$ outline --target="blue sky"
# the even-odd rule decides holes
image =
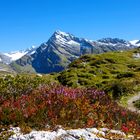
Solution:
[[[5,52],[25,49],[34,45],[39,46],[42,42],[46,42],[55,30],[60,30],[71,33],[77,36],[81,37],[85,37],[85,38],[94,40],[106,37],[115,37],[122,38],[127,40],[140,39],[140,0],[0,0],[0,52]]]

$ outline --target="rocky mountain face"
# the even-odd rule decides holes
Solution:
[[[5,64],[9,64],[10,62],[10,57],[4,54],[5,53],[0,53],[0,62]]]
[[[13,68],[15,70],[19,72],[29,72],[46,73],[57,72],[61,71],[67,67],[69,63],[70,63],[75,59],[85,54],[97,54],[106,52],[111,51],[115,51],[126,50],[134,48],[140,46],[139,41],[126,41],[122,39],[114,38],[106,38],[95,41],[89,40],[82,38],[75,37],[74,35],[67,33],[59,31],[55,31],[48,41],[40,45],[39,47],[32,50],[23,55],[22,57],[15,61],[10,64]]]
[[[0,72],[3,73],[3,72],[6,73],[12,71],[12,70],[8,64],[10,63],[10,58],[2,53],[0,53]]]

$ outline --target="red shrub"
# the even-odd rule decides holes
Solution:
[[[130,132],[138,134],[140,133],[140,119],[138,115],[118,106],[118,104],[110,99],[110,97],[103,92],[94,89],[70,88],[55,84],[50,85],[42,86],[27,95],[22,95],[15,100],[14,101],[12,97],[4,102],[1,106],[0,113],[0,120],[3,125],[6,121],[7,124],[18,124],[19,122],[23,122],[32,127],[45,127],[46,124],[55,125],[59,124],[68,127],[74,127],[72,128],[81,127],[106,127],[116,129],[120,129],[125,132]]]

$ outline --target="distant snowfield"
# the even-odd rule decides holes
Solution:
[[[129,42],[131,43],[131,44],[136,46],[140,46],[140,43],[139,42],[140,40],[133,40]]]
[[[15,61],[19,59],[28,53],[32,54],[35,53],[36,48],[37,47],[33,46],[32,47],[22,51],[16,51],[8,53],[2,53],[5,55],[9,57],[10,57],[10,61]]]
[[[17,52],[5,53],[3,54],[11,58],[11,61],[14,61],[20,58],[26,54],[27,52],[22,51],[24,52],[20,51],[22,52],[18,51]]]

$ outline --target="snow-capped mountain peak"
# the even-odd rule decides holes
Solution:
[[[64,69],[70,63],[74,60],[82,55],[87,54],[97,54],[106,52],[111,51],[119,51],[131,49],[136,48],[140,46],[140,40],[130,41],[125,40],[117,38],[105,38],[98,40],[89,40],[84,38],[80,38],[73,35],[72,34],[63,32],[59,30],[56,30],[47,42],[43,43],[39,46],[38,47],[32,46],[31,48],[21,51],[14,52],[8,53],[0,53],[0,61],[3,63],[10,64],[13,60],[17,64],[21,66],[24,66],[29,65],[33,67],[32,71],[34,72],[35,71],[39,73],[43,73],[58,72]]]
[[[54,43],[59,45],[60,44],[66,45],[71,44],[75,44],[73,45],[78,44],[80,44],[73,39],[75,38],[72,34],[63,32],[59,30],[58,30],[56,31],[55,31],[51,38],[50,37],[49,42],[54,42]],[[48,42],[47,43],[48,45]]]
[[[69,36],[70,34],[65,32],[59,31],[61,30],[56,30],[54,34],[64,36]]]
[[[55,31],[51,38],[55,40],[61,40],[59,41],[63,40],[67,40],[68,41],[74,38],[74,36],[72,34],[63,32],[59,30]]]

